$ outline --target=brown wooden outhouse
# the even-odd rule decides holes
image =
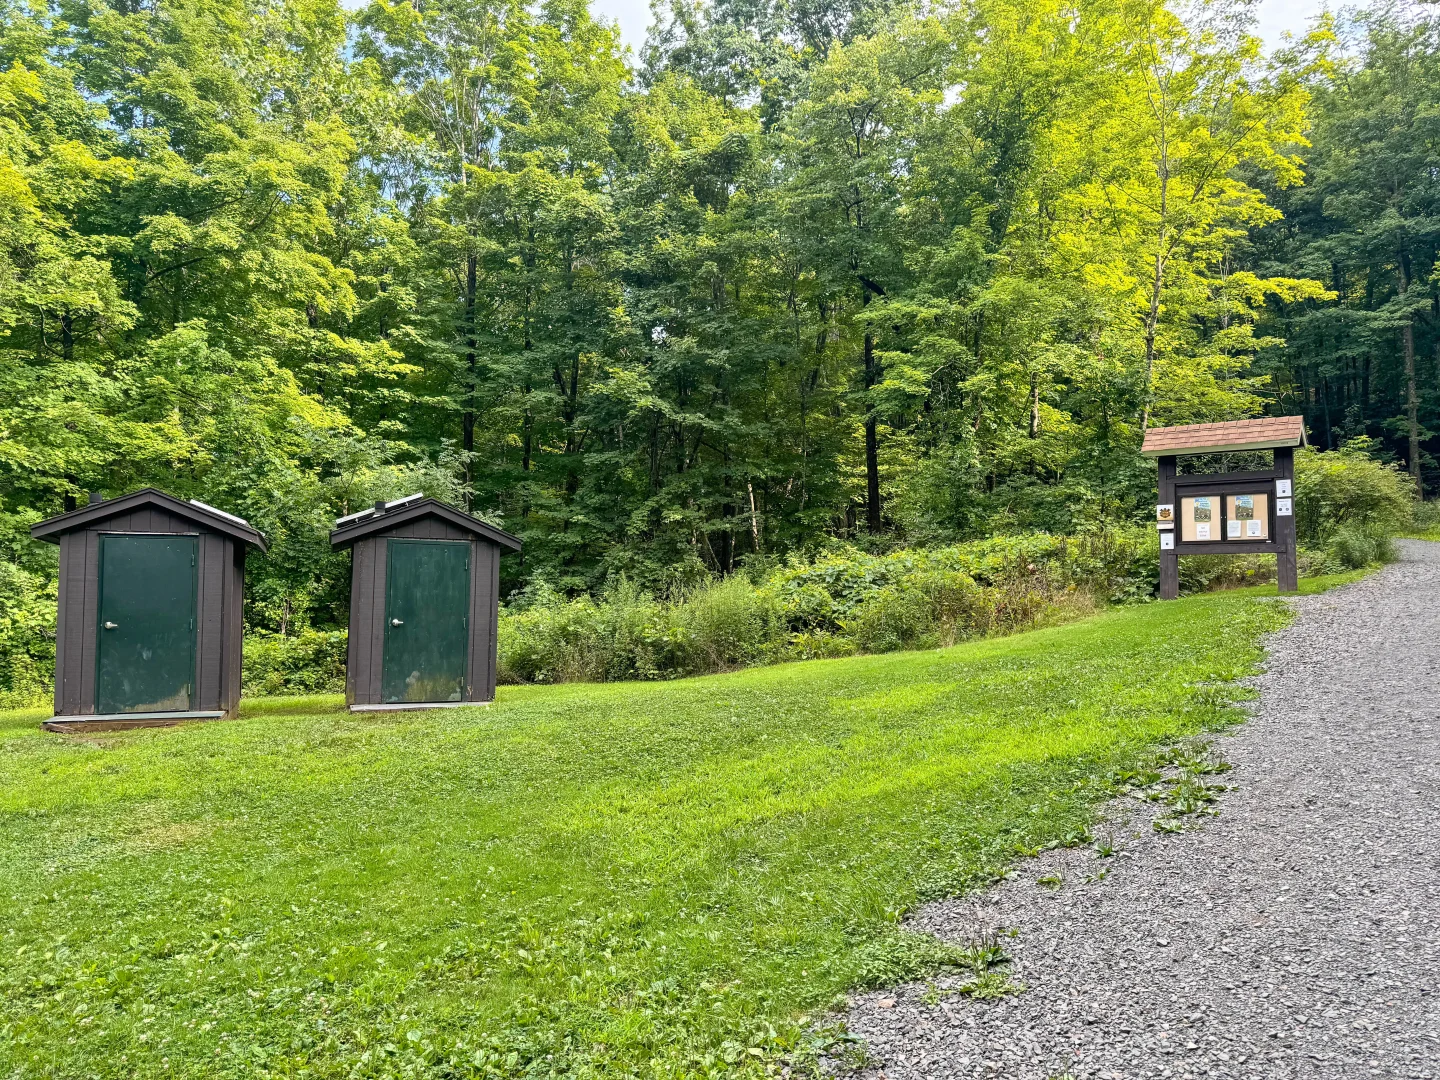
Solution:
[[[32,525],[31,537],[59,544],[60,554],[54,718],[43,725],[50,730],[155,726],[185,721],[234,717],[238,709],[241,683],[244,569],[247,547],[266,548],[264,537],[242,519],[196,501],[184,501],[148,487],[108,501],[93,493],[88,505]]]
[[[1157,460],[1158,476],[1157,526],[1160,540],[1159,596],[1171,600],[1179,595],[1179,557],[1194,554],[1246,554],[1266,551],[1277,555],[1277,585],[1280,592],[1295,592],[1298,587],[1297,539],[1293,511],[1294,449],[1306,445],[1303,416],[1285,416],[1147,429],[1141,453]],[[1181,457],[1258,451],[1273,450],[1272,468],[1252,471],[1209,473],[1180,469]]]
[[[330,540],[334,549],[352,548],[352,579],[347,670],[347,700],[353,712],[440,707],[493,701],[495,690],[500,554],[520,550],[521,540],[432,498],[415,495],[338,519]]]

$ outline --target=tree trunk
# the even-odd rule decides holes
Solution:
[[[1420,444],[1418,418],[1418,403],[1415,358],[1413,316],[1408,316],[1401,330],[1406,382],[1406,412],[1408,435],[1409,471],[1415,485],[1417,500],[1423,500],[1424,489],[1420,465]],[[1409,280],[1407,261],[1403,251],[1398,260],[1399,286],[1400,295],[1404,297],[1408,290]]]
[[[1145,367],[1143,389],[1143,402],[1140,426],[1142,433],[1148,429],[1151,415],[1153,379],[1156,355],[1155,345],[1157,334],[1165,261],[1161,252],[1157,251],[1154,262],[1154,272],[1151,284],[1150,299],[1144,322]],[[1164,232],[1162,224],[1161,238],[1163,243]]]
[[[751,527],[753,550],[758,554],[761,550],[761,540],[759,520],[752,482],[747,481],[747,491],[749,498]]]
[[[878,462],[877,416],[869,401],[867,392],[865,426],[865,460],[867,491],[866,519],[868,533],[877,534],[881,531],[881,510]],[[866,331],[863,342],[865,387],[868,392],[878,381],[879,373],[874,351],[874,339],[872,334]]]
[[[1038,375],[1032,373],[1030,383],[1030,417],[1029,436],[1032,440],[1037,438],[1040,430],[1040,401]]]
[[[1332,427],[1330,407],[1330,393],[1328,377],[1321,375],[1319,385],[1325,429],[1325,441],[1326,449],[1334,449],[1334,441]]]
[[[464,453],[464,507],[469,512],[473,507],[473,463],[477,384],[476,373],[477,363],[476,308],[477,296],[478,256],[472,252],[466,258],[465,311],[466,339],[466,395],[465,406],[462,416],[462,446]]]

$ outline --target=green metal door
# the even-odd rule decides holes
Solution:
[[[190,710],[195,666],[196,589],[195,585],[197,538],[193,536],[100,536],[96,711],[103,713]]]
[[[454,701],[464,700],[465,672],[468,656],[468,619],[470,584],[469,542],[389,539],[387,543],[385,621],[382,672],[382,700],[386,703]]]

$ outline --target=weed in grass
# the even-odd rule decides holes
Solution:
[[[1110,782],[1114,790],[1121,794],[1142,792],[1163,780],[1163,773],[1151,768],[1146,768],[1135,770],[1121,770],[1111,775]]]

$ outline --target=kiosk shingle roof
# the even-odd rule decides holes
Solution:
[[[1148,457],[1306,446],[1303,416],[1285,416],[1212,423],[1155,428],[1146,430],[1141,453]]]

